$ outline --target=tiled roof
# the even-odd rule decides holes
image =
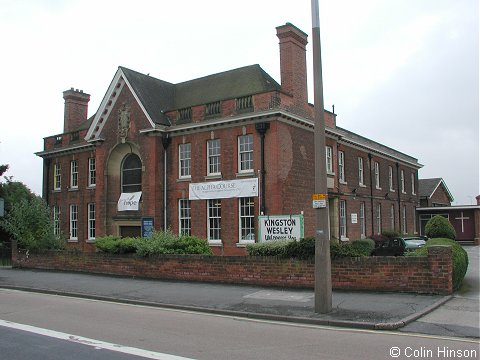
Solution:
[[[154,122],[158,124],[169,126],[170,122],[164,113],[168,111],[209,103],[225,99],[236,98],[253,94],[281,89],[280,85],[258,65],[252,65],[176,84],[169,83],[124,67],[120,67],[134,91]]]

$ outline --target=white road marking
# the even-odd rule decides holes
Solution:
[[[67,341],[93,347],[96,349],[103,349],[151,359],[160,360],[192,360],[194,359],[150,351],[101,341],[55,331],[36,327],[3,320],[0,319],[0,326],[32,333]]]

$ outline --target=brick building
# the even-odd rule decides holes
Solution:
[[[244,245],[258,240],[258,216],[303,214],[304,236],[314,235],[315,217],[311,196],[314,191],[314,141],[313,106],[307,102],[306,50],[307,34],[288,23],[277,28],[280,50],[281,86],[258,65],[252,65],[177,84],[170,83],[119,66],[95,116],[87,119],[87,107],[91,95],[72,89],[63,92],[65,103],[64,133],[45,138],[43,151],[36,154],[44,159],[43,196],[52,207],[55,231],[66,235],[72,247],[90,251],[95,238],[107,234],[140,235],[142,222],[146,219],[157,229],[171,228],[174,232],[191,234],[208,239],[215,253],[229,255],[244,254]],[[352,241],[391,229],[413,234],[416,230],[414,211],[418,203],[418,170],[421,166],[416,159],[337,126],[335,113],[325,111],[326,132],[327,177],[331,238]]]

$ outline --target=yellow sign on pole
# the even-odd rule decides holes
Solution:
[[[322,193],[318,194],[312,194],[312,204],[313,208],[326,208],[327,204],[327,194],[323,194]]]

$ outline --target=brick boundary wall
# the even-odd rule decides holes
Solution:
[[[12,266],[15,268],[74,271],[155,279],[212,282],[298,288],[314,288],[314,262],[290,259],[279,259],[271,257],[179,255],[167,255],[145,258],[134,255],[115,255],[100,253],[89,253],[62,251],[49,251],[34,253],[17,251],[16,244],[12,244]],[[348,258],[332,260],[332,288],[336,290],[383,291],[436,294],[449,294],[453,293],[452,278],[452,250],[450,246],[430,246],[426,257],[370,257]]]

